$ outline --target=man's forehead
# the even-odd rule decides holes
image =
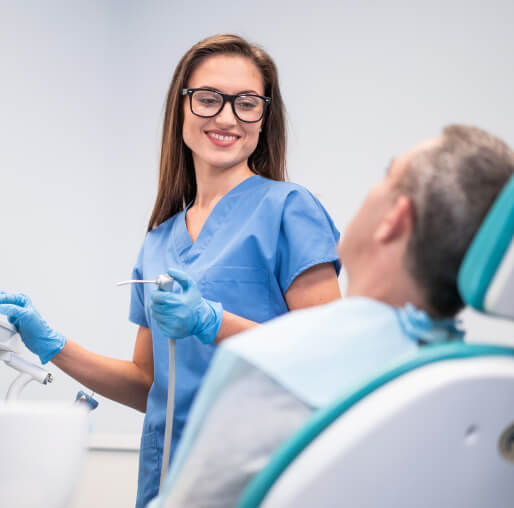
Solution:
[[[408,153],[413,152],[417,152],[426,150],[431,149],[440,144],[443,140],[442,136],[438,136],[436,137],[430,138],[423,141],[411,149]]]
[[[432,149],[441,144],[443,140],[442,136],[437,136],[439,137],[430,138],[423,141],[419,143],[413,147],[404,154],[407,160],[418,154]]]
[[[388,168],[388,173],[390,176],[397,177],[404,171],[412,157],[419,153],[433,148],[442,142],[442,136],[437,136],[439,137],[430,138],[421,142],[403,154],[399,156],[394,157],[391,162]]]

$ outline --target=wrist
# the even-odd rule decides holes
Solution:
[[[66,343],[67,339],[62,335],[56,332],[53,337],[51,343],[49,340],[47,347],[42,351],[38,353],[40,360],[43,365],[47,363],[55,357],[64,347]]]
[[[200,341],[205,344],[210,344],[215,340],[217,336],[223,320],[224,311],[221,302],[215,302],[205,299],[205,301],[210,310],[211,318],[205,327],[201,331],[197,336]]]

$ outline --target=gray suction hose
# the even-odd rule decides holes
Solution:
[[[172,435],[174,411],[175,385],[175,353],[176,345],[175,340],[171,339],[168,341],[169,347],[169,369],[168,392],[166,416],[166,421],[163,452],[162,457],[162,461],[159,492],[161,492],[167,475],[170,456]]]
[[[167,474],[170,457],[172,435],[174,411],[175,385],[175,354],[176,344],[174,339],[168,339],[169,349],[169,368],[168,393],[165,431],[159,491],[161,491]],[[156,284],[161,290],[170,291],[173,289],[173,278],[167,274],[161,274],[154,280],[128,280],[117,283],[118,286],[137,283],[152,284]]]

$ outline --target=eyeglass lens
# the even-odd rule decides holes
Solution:
[[[221,111],[223,104],[223,96],[213,91],[201,90],[193,91],[191,98],[191,104],[193,113],[200,116],[209,117],[214,116]],[[249,122],[258,121],[263,116],[264,108],[264,100],[259,97],[248,95],[250,96],[241,95],[234,99],[234,106],[235,112],[240,120]]]

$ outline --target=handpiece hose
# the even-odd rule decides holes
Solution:
[[[160,488],[161,490],[167,474],[170,458],[174,413],[175,391],[175,348],[176,344],[174,339],[169,339],[169,363],[168,392],[165,430],[160,481]],[[157,285],[162,291],[171,291],[173,284],[173,278],[167,274],[161,274],[154,280],[128,280],[117,283],[118,286],[136,283],[152,283]]]

